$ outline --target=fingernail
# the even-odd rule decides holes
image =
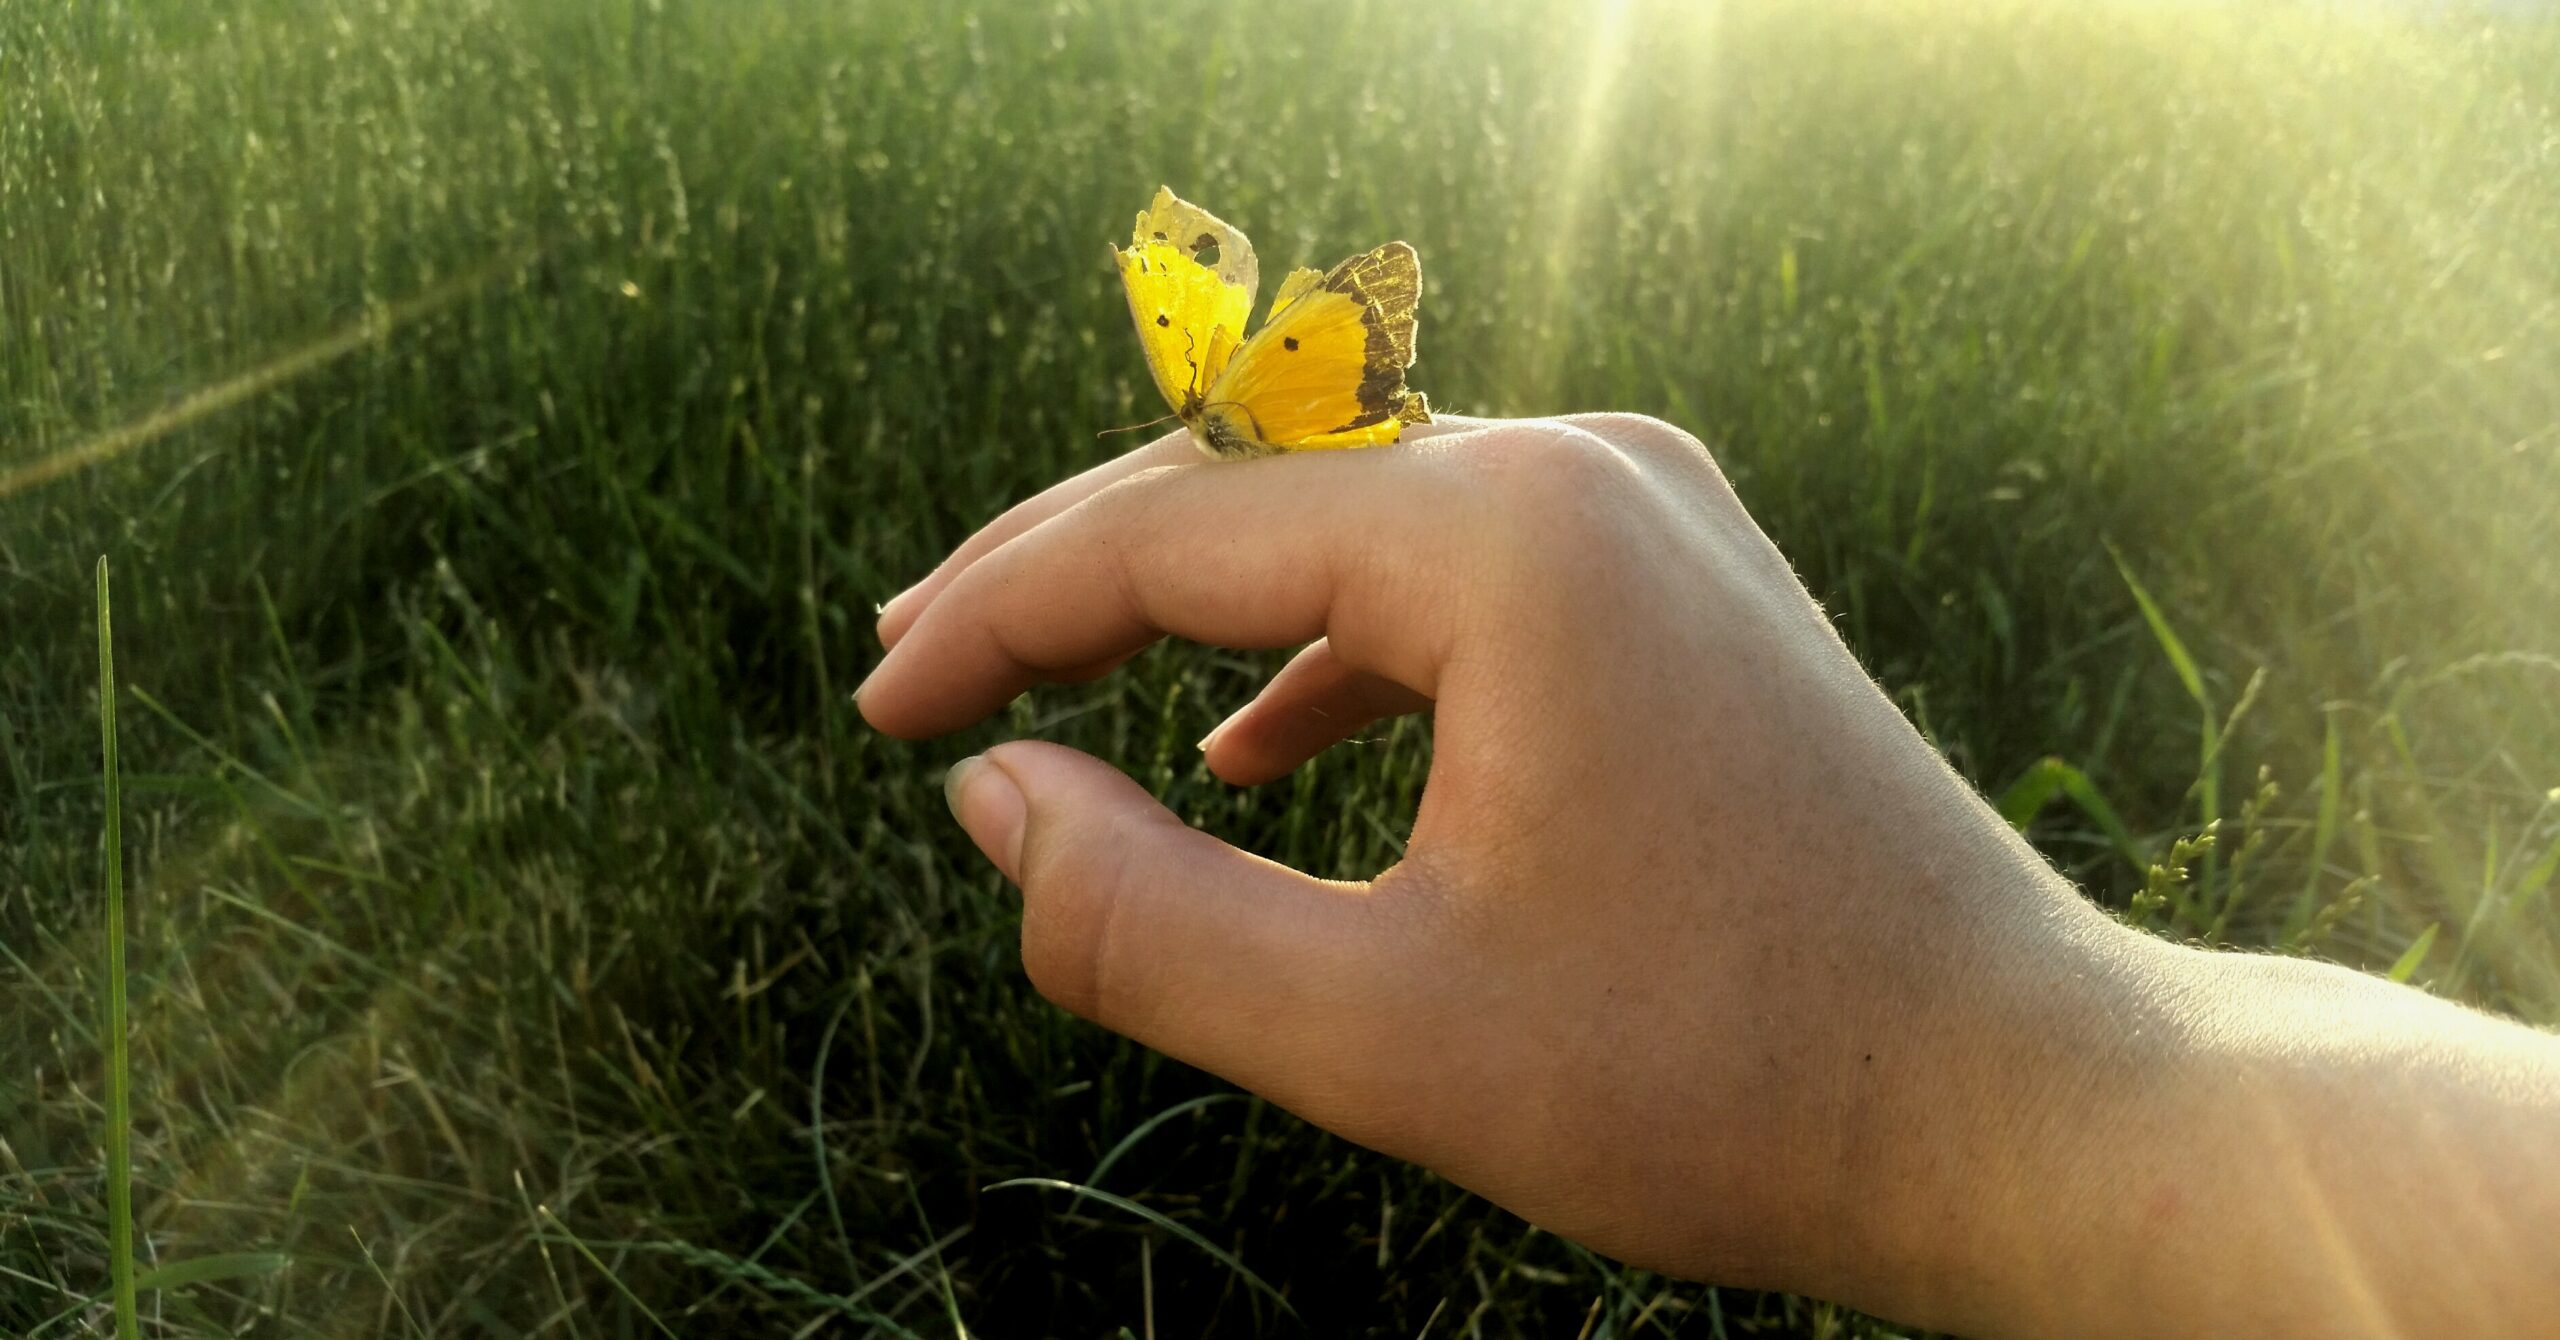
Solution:
[[[878,626],[889,622],[911,603],[921,585],[920,583],[902,591],[885,602],[875,606],[875,634]]]
[[[1027,819],[1027,802],[1013,778],[1001,767],[988,762],[983,755],[972,755],[952,765],[943,779],[947,802],[958,823],[1009,879],[1017,879],[1023,830]]]

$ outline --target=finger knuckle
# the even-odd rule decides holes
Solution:
[[[1514,425],[1473,447],[1466,459],[1493,492],[1516,507],[1535,512],[1549,511],[1559,498],[1603,494],[1625,487],[1633,479],[1633,463],[1615,443],[1582,427],[1560,420],[1535,420]]]
[[[1596,412],[1565,416],[1561,421],[1618,445],[1620,449],[1644,463],[1715,467],[1713,452],[1700,438],[1676,425],[1653,416],[1628,412]]]
[[[1083,504],[1088,508],[1106,513],[1123,514],[1149,505],[1150,501],[1175,484],[1183,476],[1184,466],[1167,464],[1136,471],[1103,487]]]
[[[1040,994],[1074,1014],[1102,1021],[1117,1021],[1124,1013],[1122,933],[1129,855],[1140,846],[1138,835],[1123,832],[1126,824],[1116,821],[1066,834],[1042,833],[1036,826],[1025,835],[1021,884],[1025,898],[1021,946],[1024,970]]]
[[[1647,484],[1642,467],[1616,443],[1585,428],[1553,419],[1521,424],[1484,444],[1483,459],[1475,463],[1493,500],[1494,538],[1513,562],[1512,578],[1502,587],[1543,603],[1624,559],[1629,545],[1636,543]]]

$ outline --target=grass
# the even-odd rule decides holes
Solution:
[[[102,556],[96,567],[96,603],[104,820],[104,933],[106,941],[104,1032],[106,1043],[104,1132],[109,1257],[116,1331],[121,1340],[132,1340],[140,1333],[133,1245],[128,987],[126,910],[122,867],[121,778],[117,755],[116,704],[109,565]]]
[[[112,1132],[131,1139],[141,1329],[153,1335],[756,1334],[1880,1335],[1843,1310],[1629,1272],[1046,1008],[1019,978],[1012,899],[943,814],[939,768],[998,737],[1037,733],[1112,758],[1205,827],[1322,875],[1366,875],[1395,858],[1428,760],[1428,725],[1406,722],[1256,793],[1216,784],[1189,748],[1272,662],[1178,645],[951,740],[910,746],[869,735],[847,699],[874,654],[869,612],[1004,502],[1118,447],[1093,433],[1157,414],[1099,251],[1161,181],[1240,223],[1275,268],[1405,236],[1432,273],[1416,386],[1467,412],[1640,409],[1700,431],[1857,650],[1910,713],[2094,898],[2169,935],[2338,957],[2545,1024],[2560,1022],[2560,548],[2560,34],[2547,19],[2337,17],[2309,8],[1938,4],[1887,0],[1629,9],[1614,23],[1567,4],[1221,6],[1088,0],[969,16],[913,5],[142,0],[0,10],[0,966],[0,1332],[95,1333],[110,1326]],[[105,550],[121,579],[132,1044],[130,1121],[111,1112],[119,1030],[94,1009],[109,954],[84,566]]]

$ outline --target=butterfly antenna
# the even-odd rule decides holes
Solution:
[[[1143,423],[1109,428],[1097,432],[1097,438],[1105,437],[1110,435],[1140,431],[1162,424],[1177,417],[1173,414],[1168,414]]]

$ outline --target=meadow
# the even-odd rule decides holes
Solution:
[[[0,20],[0,1334],[111,1334],[96,560],[115,574],[140,1329],[147,1335],[1878,1336],[1893,1329],[1828,1305],[1634,1273],[1047,1007],[1018,972],[1015,900],[944,813],[941,768],[997,739],[1036,734],[1109,758],[1230,841],[1323,875],[1367,876],[1395,860],[1431,754],[1428,722],[1402,721],[1255,792],[1218,784],[1191,747],[1276,659],[1177,643],[1094,685],[1039,690],[960,738],[910,745],[868,733],[848,696],[877,653],[871,612],[1003,504],[1131,443],[1096,432],[1159,414],[1102,249],[1162,182],[1249,230],[1269,274],[1402,236],[1428,271],[1416,387],[1465,413],[1647,411],[1699,433],[1865,662],[1934,741],[2095,900],[2162,935],[2353,962],[2549,1026],[2560,1008],[2560,21],[2267,7],[1860,0],[1715,4],[1043,3],[314,0],[17,2]]]

